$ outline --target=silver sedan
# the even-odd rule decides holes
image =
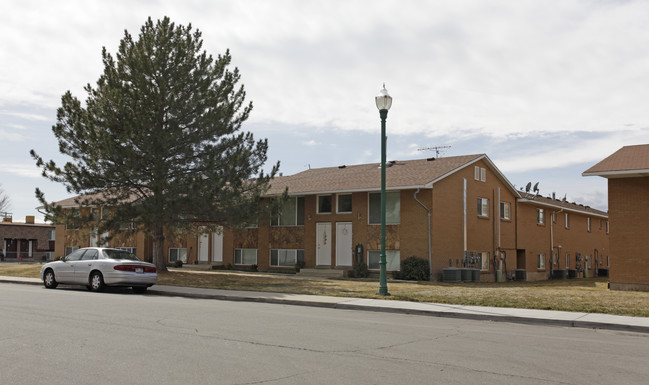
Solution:
[[[54,289],[59,284],[85,285],[91,291],[101,291],[107,286],[132,287],[134,292],[143,293],[151,286],[157,283],[157,271],[155,265],[142,261],[136,256],[128,251],[112,248],[90,247],[76,250],[59,260],[47,263],[41,269],[40,276],[46,288]]]

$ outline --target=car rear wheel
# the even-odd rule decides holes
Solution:
[[[105,285],[102,274],[99,272],[93,272],[90,277],[90,289],[95,292],[99,292],[104,290],[105,286]]]
[[[50,269],[49,269],[44,273],[44,277],[43,279],[45,288],[51,289],[55,289],[58,285],[58,283],[55,278],[54,272]]]
[[[138,294],[142,294],[146,293],[146,292],[148,288],[145,286],[135,286],[131,288],[133,289],[134,293]]]

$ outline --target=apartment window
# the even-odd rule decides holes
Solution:
[[[305,211],[304,204],[304,197],[290,197],[283,205],[279,212],[274,215],[271,222],[273,226],[304,226],[304,215]]]
[[[101,218],[102,220],[106,220],[110,219],[110,210],[106,208],[101,208]]]
[[[386,192],[386,224],[400,224],[400,191],[394,191],[392,192]],[[369,193],[369,224],[375,225],[377,224],[381,224],[381,193]]]
[[[91,219],[94,221],[98,220],[100,216],[100,208],[91,208],[90,211]]]
[[[543,225],[545,222],[544,209],[537,209],[537,224]]]
[[[552,222],[555,223],[556,223],[557,218],[557,214],[556,212],[552,212],[551,219],[552,217]]]
[[[481,255],[481,270],[485,271],[489,270],[490,261],[489,254],[491,253],[487,252],[482,252]]]
[[[337,212],[340,213],[351,213],[352,211],[352,194],[340,194],[338,195],[337,196]]]
[[[120,223],[120,230],[133,230],[137,227],[135,222],[131,220],[131,221],[124,222]]]
[[[172,262],[181,261],[184,263],[187,263],[187,249],[185,248],[169,248],[169,262],[174,263]]]
[[[478,216],[484,217],[488,217],[489,215],[489,200],[485,198],[477,198],[477,208]]]
[[[270,260],[270,265],[273,266],[283,267],[281,266],[294,267],[298,261],[304,261],[304,250],[290,249],[271,249]]]
[[[500,205],[500,218],[506,220],[510,220],[511,218],[511,204],[508,202],[501,202]]]
[[[587,231],[590,232],[591,230],[591,219],[589,216],[587,219]]]
[[[478,166],[474,166],[474,179],[477,181],[485,182],[486,180],[486,169]]]
[[[66,256],[79,249],[79,247],[77,246],[66,246],[65,249],[65,254]]]
[[[48,240],[51,241],[55,241],[55,236],[56,238],[55,231],[56,230],[48,230]]]
[[[400,271],[400,250],[386,250],[386,271]],[[369,250],[368,253],[368,268],[371,270],[380,270],[380,250]]]
[[[538,254],[538,263],[537,267],[540,271],[541,270],[545,269],[545,254]]]
[[[567,254],[565,256],[565,265],[566,269],[569,269],[570,267],[570,256],[571,255]]]
[[[234,263],[237,265],[253,265],[257,264],[257,249],[234,249]]]
[[[565,213],[565,227],[566,229],[569,228],[569,214],[567,213]]]
[[[136,255],[136,248],[134,247],[117,247],[117,249],[123,250],[135,255]]]
[[[330,214],[332,211],[332,196],[330,195],[319,195],[317,200],[318,204],[317,209],[317,213],[320,214]]]
[[[70,212],[70,216],[66,218],[66,230],[77,230],[79,229],[79,225],[80,213],[78,208],[72,208]]]
[[[599,227],[600,231],[602,228],[602,224],[603,220],[601,218],[599,221]]]

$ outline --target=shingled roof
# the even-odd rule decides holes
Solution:
[[[521,196],[520,202],[534,204],[541,206],[550,207],[556,209],[581,213],[602,218],[608,218],[608,213],[585,205],[574,202],[569,202],[565,200],[542,196],[524,192],[518,192]]]
[[[376,191],[380,190],[381,175],[380,170],[380,163],[311,169],[289,176],[275,177],[271,182],[271,187],[266,196],[279,195],[287,188],[290,195],[302,194],[331,193],[361,191]],[[402,161],[394,161],[386,163],[386,189],[391,190],[410,188],[431,188],[433,183],[456,171],[484,158],[494,171],[500,175],[509,184],[485,154],[470,155]]]
[[[642,145],[636,145],[623,147],[614,153],[582,173],[583,176],[600,176],[608,178],[633,177],[644,176],[649,176],[649,143]]]

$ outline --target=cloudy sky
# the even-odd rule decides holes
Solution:
[[[435,152],[418,149],[446,145],[442,156],[486,153],[517,188],[538,181],[542,195],[552,194],[606,210],[606,181],[598,177],[582,177],[580,173],[624,145],[649,143],[649,1],[584,0],[580,1],[491,1],[275,0],[271,1],[143,0],[80,1],[8,0],[0,6],[0,185],[12,202],[10,209],[17,221],[36,214],[35,186],[42,187],[49,201],[69,197],[65,189],[42,178],[28,152],[33,148],[46,159],[61,159],[52,130],[61,96],[66,90],[85,100],[84,84],[95,83],[102,71],[101,47],[114,54],[125,29],[136,36],[149,15],[155,20],[168,15],[176,24],[190,24],[203,33],[204,48],[214,56],[229,49],[255,109],[243,128],[270,142],[269,163],[281,161],[281,172],[287,175],[311,168],[380,161],[380,119],[373,100],[384,82],[394,100],[388,118],[388,160],[404,160],[435,156]]]

